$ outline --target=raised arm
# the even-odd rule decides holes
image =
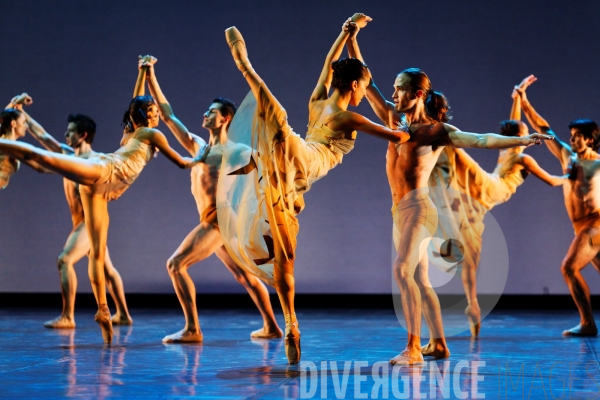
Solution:
[[[518,85],[515,88],[521,99],[521,104],[524,114],[534,130],[553,136],[555,140],[546,142],[547,147],[554,156],[559,159],[563,167],[568,164],[570,158],[572,157],[573,153],[569,145],[559,139],[549,125],[549,123],[539,114],[536,111],[528,100],[526,93],[526,89],[534,82],[538,79],[531,75],[526,78]]]
[[[140,96],[144,96],[145,94],[145,83],[147,71],[147,67],[142,67],[138,68],[138,75],[134,88],[133,94],[133,98]],[[140,60],[143,57],[139,56]]]
[[[161,118],[169,128],[179,142],[190,154],[195,155],[198,148],[196,143],[204,141],[199,137],[189,132],[187,128],[175,115],[170,104],[163,93],[157,80],[155,72],[154,65],[158,60],[150,55],[143,58],[140,55],[140,69],[147,69],[146,76],[150,93],[158,103]]]
[[[28,105],[32,103],[31,97],[24,93],[23,94],[12,99],[6,108],[13,108],[17,109],[25,116],[28,126],[28,130],[33,137],[43,146],[50,151],[60,153],[73,154],[74,150],[69,146],[56,140],[53,136],[46,132],[44,128],[36,121],[23,109],[23,105]],[[26,163],[28,165],[41,172],[46,172],[46,170],[40,171],[37,167],[42,168],[36,165],[36,166]]]
[[[331,63],[339,58],[349,35],[349,31],[343,28],[329,51],[326,57],[324,65],[315,88],[310,99],[310,103],[321,100],[327,99],[329,90],[330,89],[333,75],[333,71],[331,67]],[[365,25],[372,18],[365,16],[361,21]]]
[[[400,121],[400,116],[395,110],[394,103],[387,101],[375,83],[371,74],[371,78],[366,95],[367,99],[373,110],[383,123],[392,128],[397,126]],[[347,41],[347,47],[350,58],[351,57],[359,59],[363,63],[365,62],[360,50],[357,39],[360,29],[357,23],[353,22],[354,17],[347,20],[343,28],[349,31],[350,35]]]
[[[513,102],[511,110],[509,119],[511,120],[515,120],[520,121],[521,119],[521,98],[516,90],[513,90],[512,96]]]
[[[491,133],[484,134],[465,132],[449,124],[443,124],[448,136],[442,137],[441,144],[461,148],[501,149],[522,146],[529,146],[535,144],[541,144],[542,140],[552,140],[553,136],[540,134],[536,133],[521,137],[509,137]]]
[[[563,184],[566,177],[564,176],[559,176],[551,175],[541,167],[539,165],[534,158],[529,155],[523,154],[521,156],[520,163],[525,169],[544,182],[551,186],[560,186]]]

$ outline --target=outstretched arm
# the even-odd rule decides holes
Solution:
[[[25,116],[28,126],[28,130],[40,144],[50,151],[60,153],[73,154],[74,150],[69,146],[63,143],[61,143],[48,133],[46,132],[44,128],[27,113],[23,108],[24,104],[28,105],[32,103],[31,99],[25,92],[23,94],[12,99],[6,108],[13,108],[17,109]],[[34,168],[39,171],[39,169],[26,162],[26,164]]]
[[[344,45],[348,38],[349,34],[348,30],[342,29],[327,55],[325,61],[324,65],[315,88],[310,99],[310,103],[321,100],[324,100],[328,98],[328,93],[330,88],[333,75],[333,69],[332,71],[331,63],[339,58],[343,50]],[[372,19],[366,16],[361,21],[365,24]]]
[[[366,95],[367,99],[373,110],[383,123],[390,127],[396,127],[400,120],[400,116],[395,110],[393,103],[387,101],[375,83],[371,74],[371,78]],[[350,35],[347,41],[347,45],[349,56],[358,59],[364,63],[364,61],[357,40],[357,36],[360,29],[356,23],[349,19],[344,25],[344,29],[349,31]]]
[[[140,57],[140,69],[146,69],[146,77],[151,95],[153,96],[158,103],[161,118],[169,128],[179,142],[190,154],[195,155],[197,148],[197,143],[203,140],[197,136],[190,133],[187,128],[175,115],[170,104],[163,93],[160,87],[156,77],[154,66],[157,60],[151,56]]]
[[[546,120],[539,114],[536,111],[528,100],[526,93],[526,89],[534,82],[538,79],[531,75],[526,78],[518,85],[515,88],[521,99],[521,104],[524,114],[534,130],[553,136],[555,140],[546,142],[547,147],[554,156],[560,160],[563,167],[568,163],[573,154],[570,146],[566,143],[559,140],[555,133],[551,128]]]
[[[544,182],[552,186],[559,186],[563,184],[566,176],[559,176],[551,175],[541,167],[539,165],[534,158],[525,154],[521,155],[520,163],[525,169]]]
[[[464,132],[453,126],[448,124],[443,124],[447,134],[441,139],[442,144],[460,148],[473,148],[496,149],[501,149],[522,146],[529,146],[535,144],[541,144],[542,140],[552,140],[553,136],[536,133],[521,137],[509,137],[491,133],[483,134]]]
[[[365,117],[357,113],[347,111],[340,118],[340,123],[344,124],[354,130],[358,130],[377,137],[396,143],[405,143],[410,139],[410,135],[408,132],[401,130],[393,130],[381,125],[377,124]]]
[[[171,148],[163,133],[155,129],[148,129],[148,133],[144,135],[143,139],[147,139],[150,144],[158,149],[168,159],[180,168],[191,168],[204,160],[208,153],[208,146],[206,145],[202,148],[198,155],[194,158],[181,156],[178,152]]]

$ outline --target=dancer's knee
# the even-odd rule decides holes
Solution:
[[[182,271],[186,269],[186,267],[179,257],[174,256],[174,257],[169,258],[166,265],[167,270],[170,276],[172,276],[179,275]]]
[[[61,271],[66,271],[72,263],[69,256],[65,253],[61,253],[58,257],[56,261],[57,266],[60,272]]]
[[[562,263],[561,268],[561,272],[564,278],[567,279],[573,278],[575,274],[577,271],[575,264],[571,259],[567,258],[565,258]]]
[[[412,283],[416,282],[414,277],[415,273],[414,269],[410,268],[410,266],[406,263],[401,262],[394,265],[394,277],[401,282]]]

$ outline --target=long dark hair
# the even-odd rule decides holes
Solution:
[[[411,81],[411,87],[413,91],[422,90],[426,96],[425,101],[425,111],[430,118],[438,122],[447,122],[451,119],[449,103],[445,96],[440,92],[433,91],[432,88],[431,82],[426,73],[418,68],[408,68],[398,74],[399,75],[404,74],[410,77]]]
[[[351,90],[351,85],[353,81],[357,81],[368,78],[368,69],[366,65],[359,60],[354,58],[343,58],[332,62],[331,66],[333,70],[333,77],[331,86],[341,92],[346,92]]]
[[[128,110],[125,113],[123,117],[122,125],[125,129],[125,131],[129,133],[135,131],[134,124],[148,127],[148,121],[147,112],[150,106],[156,104],[152,96],[137,96],[131,100]]]
[[[0,137],[7,135],[11,132],[11,122],[16,120],[23,114],[19,110],[12,108],[8,108],[3,110],[0,114]]]

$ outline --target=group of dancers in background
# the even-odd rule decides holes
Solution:
[[[75,328],[74,305],[77,281],[73,265],[87,254],[89,276],[98,307],[95,317],[106,343],[112,342],[113,324],[131,324],[120,276],[110,259],[107,247],[108,201],[115,200],[131,185],[157,150],[179,167],[191,169],[191,188],[201,219],[166,263],[168,271],[185,316],[185,328],[164,338],[164,342],[199,342],[203,340],[197,312],[195,285],[186,270],[214,253],[246,289],[263,317],[263,327],[251,333],[251,337],[270,339],[283,338],[289,363],[298,363],[301,355],[299,323],[295,313],[294,265],[299,227],[297,216],[304,207],[303,195],[353,149],[358,130],[388,141],[386,170],[392,195],[393,238],[397,253],[392,270],[400,291],[408,338],[405,348],[390,363],[419,363],[424,357],[445,358],[451,355],[445,339],[439,300],[428,279],[427,245],[438,228],[438,203],[449,200],[429,197],[429,186],[440,186],[462,194],[452,212],[462,218],[459,230],[464,244],[460,262],[468,306],[466,310],[473,337],[479,334],[481,313],[476,294],[476,276],[485,211],[508,200],[529,173],[554,186],[563,186],[566,207],[576,234],[561,269],[580,313],[581,323],[563,334],[577,336],[597,335],[588,289],[580,271],[590,262],[600,270],[600,193],[594,184],[600,161],[597,151],[600,144],[600,129],[592,120],[577,120],[570,124],[570,144],[562,142],[527,100],[526,90],[536,79],[531,75],[514,88],[510,120],[503,121],[500,134],[470,134],[450,125],[448,99],[434,89],[426,73],[416,68],[405,69],[395,77],[392,101],[388,101],[377,87],[359,49],[357,35],[372,19],[359,12],[346,21],[327,55],[319,79],[309,101],[309,128],[304,139],[290,128],[285,111],[250,63],[243,36],[234,26],[224,32],[234,60],[252,91],[238,108],[223,96],[214,100],[205,113],[202,126],[210,133],[208,142],[191,132],[175,115],[159,85],[155,71],[156,57],[140,55],[134,96],[123,119],[124,130],[119,149],[111,154],[96,153],[91,147],[95,134],[95,121],[81,114],[69,115],[64,144],[49,134],[23,109],[33,100],[25,93],[14,98],[0,115],[0,184],[4,189],[21,162],[39,171],[61,174],[74,225],[58,261],[63,301],[62,315],[44,324],[47,328]],[[560,161],[565,176],[553,176],[542,169],[523,149],[543,141]],[[485,172],[462,148],[500,149],[497,167],[492,173]],[[276,288],[285,319],[285,332],[278,327],[264,282]],[[190,156],[182,156],[170,147],[164,134],[156,129],[161,118]],[[347,109],[357,106],[365,95],[382,125]],[[430,343],[421,345],[421,315],[429,327]],[[17,141],[29,131],[45,149]],[[107,287],[118,311],[111,317],[106,298]],[[530,135],[520,113],[524,112],[535,133]],[[345,45],[351,58],[340,58]],[[146,83],[152,96],[144,95]],[[439,253],[456,251],[448,247]]]

